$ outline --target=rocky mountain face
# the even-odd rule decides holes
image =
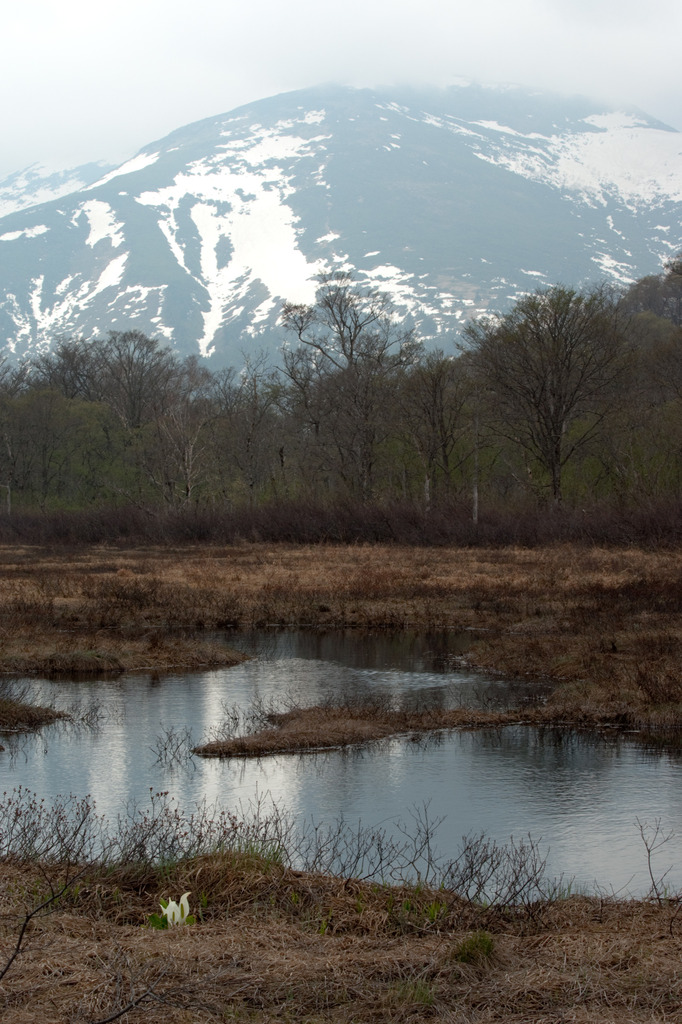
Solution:
[[[573,286],[604,280],[620,284],[660,270],[662,261],[682,249],[682,135],[639,112],[601,109],[587,101],[509,90],[464,86],[438,92],[374,91],[322,87],[278,96],[181,128],[105,174],[94,165],[47,180],[31,169],[0,184],[0,346],[18,355],[47,350],[59,335],[95,337],[111,330],[137,329],[166,341],[182,355],[199,354],[215,365],[242,363],[244,351],[278,347],[284,338],[277,321],[283,301],[312,302],[317,273],[338,269],[351,271],[360,283],[390,293],[397,311],[428,341],[446,348],[468,318],[486,310],[504,310],[521,294],[555,282]]]

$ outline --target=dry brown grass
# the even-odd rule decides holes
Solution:
[[[76,635],[65,637],[57,631],[46,630],[39,636],[34,636],[31,631],[24,631],[2,646],[0,653],[1,672],[14,675],[37,675],[42,677],[119,675],[124,672],[149,671],[195,670],[236,664],[244,660],[244,656],[219,644],[199,641],[191,637],[166,636],[161,638],[154,635],[126,636],[79,631]]]
[[[7,674],[36,674],[49,677],[68,674],[113,674],[144,670],[167,671],[179,669],[193,670],[235,664],[244,657],[218,642],[202,639],[204,604],[198,589],[175,579],[160,581],[153,566],[136,558],[110,561],[109,555],[93,552],[54,558],[34,549],[7,548],[0,551],[0,672]],[[214,606],[210,626],[219,617]]]
[[[536,916],[475,908],[448,892],[394,888],[268,867],[253,858],[222,856],[186,863],[164,874],[122,872],[87,876],[52,912],[31,926],[23,952],[0,983],[0,1012],[7,1023],[102,1021],[140,999],[122,1020],[178,1023],[234,1020],[261,1022],[374,1022],[436,1020],[470,1024],[498,1021],[531,1022],[642,1022],[682,1020],[681,938],[678,905],[607,901],[576,896],[548,905]],[[46,891],[45,879],[35,867],[0,866],[0,949],[5,963],[25,911]],[[148,914],[158,909],[158,899],[190,890],[192,910],[204,903],[201,923],[164,932],[143,927]]]
[[[627,716],[626,709],[614,717],[612,709],[605,709],[597,704],[585,704],[578,709],[555,699],[545,704],[520,707],[504,711],[498,711],[461,707],[452,709],[396,710],[372,702],[334,705],[326,704],[303,708],[297,707],[285,712],[267,714],[269,726],[242,734],[219,737],[193,749],[196,754],[209,757],[257,757],[294,752],[299,753],[358,745],[400,735],[408,735],[416,742],[426,734],[445,731],[493,728],[515,724],[560,728],[584,727],[595,728],[622,724]]]
[[[64,717],[63,713],[48,707],[41,707],[6,697],[0,697],[0,729],[4,732],[13,732],[33,730]]]
[[[558,686],[551,700],[553,718],[574,721],[606,721],[639,727],[674,728],[682,724],[682,550],[653,551],[575,547],[469,549],[384,546],[299,546],[254,544],[235,547],[126,550],[91,548],[65,555],[31,548],[0,548],[0,672],[67,670],[87,662],[125,669],[195,667],[229,663],[230,654],[222,644],[199,642],[203,631],[231,626],[302,625],[399,630],[441,628],[470,632],[468,659],[473,666],[511,676],[554,680]]]
[[[450,710],[395,710],[378,706],[358,704],[347,704],[340,706],[318,706],[294,709],[269,715],[272,726],[247,735],[213,740],[194,749],[201,756],[218,757],[243,756],[255,757],[286,752],[299,752],[348,746],[408,733],[417,738],[424,733],[448,729],[494,727],[519,721],[520,715],[515,713],[493,712],[462,708]]]

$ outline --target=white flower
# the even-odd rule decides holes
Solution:
[[[189,908],[188,897],[191,892],[186,892],[180,899],[179,904],[171,900],[165,905],[161,903],[162,910],[167,919],[169,927],[179,924],[184,924],[189,915]]]

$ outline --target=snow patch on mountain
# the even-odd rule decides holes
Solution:
[[[319,110],[312,110],[305,113],[301,121],[306,124],[320,124],[326,119],[326,109],[321,109]]]
[[[599,267],[602,273],[618,280],[625,285],[633,283],[635,279],[631,273],[631,268],[628,264],[616,260],[610,253],[601,251],[597,253],[592,257],[592,261]]]
[[[128,253],[124,253],[109,262],[103,270],[98,279],[93,289],[86,292],[86,296],[85,301],[89,303],[99,294],[108,289],[117,289],[122,279],[126,263],[128,259]]]
[[[5,234],[0,235],[0,241],[15,241],[22,237],[27,238],[33,238],[45,233],[50,229],[45,224],[41,224],[32,227],[4,233]]]
[[[127,324],[141,317],[146,317],[154,326],[154,334],[170,341],[173,335],[172,329],[164,325],[162,315],[163,302],[167,286],[150,286],[132,285],[119,290],[116,310],[112,311],[111,320],[112,327],[117,327],[120,321]]]
[[[638,116],[620,111],[606,112],[608,113],[594,114],[583,118],[583,122],[603,130],[609,130],[627,128],[648,128],[647,120]]]
[[[124,225],[116,220],[114,212],[108,203],[100,200],[89,200],[81,206],[74,217],[74,222],[80,219],[80,214],[84,213],[89,223],[90,232],[85,244],[92,248],[99,242],[107,239],[115,249],[124,242],[123,229]]]
[[[241,314],[241,305],[254,281],[259,279],[270,293],[270,299],[260,303],[258,320],[266,319],[275,304],[275,296],[291,295],[295,301],[313,301],[315,288],[312,279],[319,267],[310,265],[297,247],[293,212],[281,200],[281,195],[273,191],[260,191],[254,202],[238,204],[228,214],[220,214],[216,206],[209,203],[197,203],[192,207],[191,216],[199,235],[201,247],[200,263],[201,275],[209,296],[209,308],[203,312],[204,332],[198,343],[203,356],[211,355],[214,350],[213,340],[218,329]],[[221,242],[229,243],[232,253],[222,266],[218,256]]]
[[[365,284],[381,293],[389,294],[398,317],[407,320],[417,328],[426,320],[432,321],[436,336],[446,333],[448,329],[443,320],[443,313],[459,318],[462,312],[454,307],[463,300],[456,299],[452,292],[442,290],[435,285],[426,283],[423,279],[429,275],[416,275],[391,264],[380,264],[369,270],[359,269],[355,271],[359,283]]]
[[[483,120],[471,122],[473,124],[492,131],[520,138],[531,139],[542,139],[545,137],[538,133],[522,133],[507,126],[503,125],[496,121]]]
[[[105,171],[110,171],[110,165],[99,163],[91,163],[80,167],[63,170],[54,170],[38,164],[34,164],[3,179],[0,183],[0,218],[26,209],[64,197],[89,185]]]
[[[418,317],[420,313],[426,313],[427,309],[424,300],[423,292],[416,289],[413,283],[415,276],[392,264],[381,264],[371,269],[363,270],[360,275],[362,280],[367,280],[373,288],[389,294],[396,307],[403,315],[408,314]]]
[[[44,275],[40,275],[30,281],[29,304],[30,315],[27,315],[18,307],[15,314],[17,321],[17,340],[24,341],[31,337],[35,325],[40,325],[41,329],[45,331],[43,338],[49,337],[49,332],[56,326],[58,330],[63,317],[71,315],[79,302],[77,296],[69,292],[62,301],[56,301],[49,305],[49,299],[43,295]],[[15,298],[8,295],[9,299]]]
[[[545,183],[561,190],[577,193],[589,204],[606,206],[610,199],[619,199],[628,209],[635,210],[638,205],[654,206],[671,201],[682,202],[682,133],[660,129],[638,123],[636,119],[622,114],[592,116],[583,120],[594,130],[579,133],[573,132],[545,137],[532,132],[525,136],[508,128],[508,135],[515,139],[476,150],[476,157],[534,181]]]
[[[80,280],[71,276],[64,279],[50,294],[45,288],[45,275],[41,274],[31,280],[28,298],[28,310],[22,308],[14,294],[8,293],[0,305],[0,309],[11,310],[16,324],[16,331],[10,347],[15,351],[18,344],[27,343],[35,333],[38,339],[38,350],[49,346],[50,340],[63,331],[63,326],[75,317],[80,319],[97,297],[109,289],[114,289],[112,300],[117,294],[128,256],[125,252],[106,264],[96,280]]]
[[[671,129],[654,127],[641,117],[618,111],[592,115],[582,118],[588,131],[577,131],[574,127],[557,134],[545,135],[536,131],[522,132],[498,121],[486,119],[469,121],[449,115],[438,116],[426,111],[416,113],[398,103],[376,105],[401,116],[463,137],[479,159],[531,180],[565,191],[576,193],[588,204],[604,206],[615,197],[631,210],[642,204],[654,206],[670,201],[682,202],[682,134]]]
[[[87,191],[100,187],[108,183],[117,177],[133,173],[146,168],[154,164],[159,159],[159,152],[149,154],[145,153],[140,153],[130,160],[101,177],[84,190]]]
[[[179,265],[190,274],[185,236],[180,224],[179,211],[189,212],[200,242],[200,277],[207,294],[207,308],[202,309],[203,333],[198,342],[200,352],[207,357],[214,352],[216,331],[242,315],[244,301],[256,282],[260,282],[271,296],[258,305],[255,323],[267,319],[279,298],[286,296],[293,301],[312,302],[315,292],[314,278],[325,265],[321,260],[309,262],[298,245],[298,219],[286,201],[296,190],[281,165],[311,155],[329,136],[304,137],[286,133],[296,124],[288,119],[268,128],[252,123],[249,136],[234,138],[218,145],[218,154],[191,163],[186,172],[176,175],[172,185],[137,195],[137,203],[158,209],[160,228]],[[306,123],[318,123],[324,112],[308,112]]]
[[[278,134],[286,126],[280,123],[268,131],[262,131],[257,139],[252,142],[248,139],[233,140],[220,146],[225,151],[226,155],[232,156],[237,163],[243,163],[253,167],[261,166],[269,162],[278,160],[284,161],[300,156],[301,143],[306,141],[297,137]],[[256,133],[261,126],[255,125],[251,129]]]

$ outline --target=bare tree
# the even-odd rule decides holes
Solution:
[[[595,435],[618,400],[618,386],[626,369],[628,348],[624,338],[624,320],[617,302],[607,289],[600,287],[583,294],[558,286],[523,297],[509,314],[474,321],[465,330],[474,371],[493,401],[495,430],[525,450],[548,474],[553,504],[558,507],[562,499],[562,472],[568,461]]]
[[[624,295],[623,304],[630,312],[637,313],[648,312],[671,321],[678,327],[682,327],[682,253],[665,262],[663,274],[657,275],[649,275],[634,282]]]
[[[410,443],[418,454],[424,469],[424,499],[427,508],[432,494],[439,486],[446,495],[451,490],[456,448],[468,427],[464,414],[464,408],[472,388],[463,359],[445,356],[440,349],[425,355],[406,375],[399,396],[400,420]],[[468,450],[462,458],[469,455]]]
[[[110,332],[105,342],[96,343],[99,351],[101,381],[103,398],[117,414],[126,428],[136,429],[162,410],[168,395],[172,393],[179,371],[177,360],[169,349],[162,347],[158,340],[148,337],[140,331]]]
[[[11,514],[12,502],[12,493],[15,481],[16,467],[16,455],[14,439],[15,427],[13,408],[13,400],[25,391],[29,375],[29,368],[27,364],[14,365],[4,353],[0,359],[0,486],[5,492],[5,504],[7,515]]]
[[[32,385],[58,391],[67,399],[84,399],[88,401],[101,401],[104,396],[99,352],[102,342],[88,341],[82,338],[60,337],[50,352],[39,355],[33,360],[30,369],[30,380]]]
[[[390,391],[399,369],[415,360],[419,347],[412,332],[398,323],[389,297],[374,290],[362,290],[347,273],[321,274],[315,305],[309,306],[286,303],[281,314],[285,331],[298,337],[299,348],[283,350],[284,370],[298,396],[300,409],[312,434],[318,454],[329,471],[335,471],[352,491],[367,499],[373,497],[378,450],[388,434]]]
[[[194,355],[177,365],[172,387],[164,394],[161,408],[156,413],[144,453],[144,462],[149,478],[169,505],[184,505],[191,501],[205,469],[206,428],[214,414],[213,404],[210,398],[212,376],[206,368],[201,366]]]
[[[253,355],[244,355],[244,366],[238,374],[232,369],[219,373],[213,378],[212,395],[216,415],[212,423],[214,455],[218,477],[224,479],[224,469],[226,465],[236,468],[247,489],[249,504],[253,506],[259,487],[273,480],[277,465],[281,471],[284,462],[283,441],[277,430],[278,418],[278,401],[281,385],[277,371],[270,366],[266,352]]]

